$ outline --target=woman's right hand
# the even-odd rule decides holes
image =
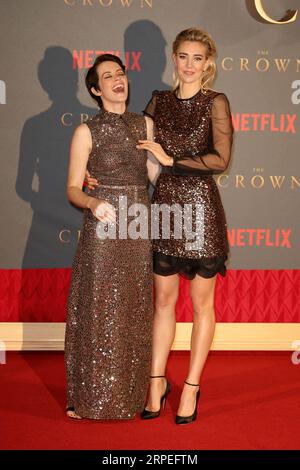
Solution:
[[[88,189],[92,190],[96,188],[99,184],[97,179],[91,177],[89,172],[87,169],[85,173],[85,177],[84,181]]]
[[[116,220],[116,211],[113,205],[108,202],[105,200],[100,200],[96,198],[91,198],[91,200],[88,207],[96,218],[103,223],[114,223]]]

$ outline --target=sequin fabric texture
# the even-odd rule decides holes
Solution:
[[[67,376],[67,406],[73,406],[80,416],[95,419],[132,419],[143,408],[147,391],[150,368],[153,311],[152,288],[152,252],[150,239],[110,239],[100,240],[96,234],[97,220],[90,210],[85,210],[82,230],[74,260],[68,306],[65,346],[65,361]],[[88,162],[88,171],[99,180],[99,187],[89,192],[91,196],[108,201],[117,208],[120,197],[126,196],[128,205],[140,202],[149,208],[149,199],[147,186],[146,153],[136,149],[137,140],[146,138],[145,118],[126,111],[122,116],[104,110],[87,122],[92,135],[93,147]],[[118,234],[119,222],[117,217],[116,230]],[[132,220],[128,217],[128,224]]]
[[[190,221],[185,222],[191,224],[195,233],[203,233],[201,245],[187,248],[187,244],[193,240],[186,238],[183,230],[181,239],[177,239],[174,235],[174,218],[171,213],[171,235],[168,239],[164,238],[161,231],[157,240],[153,240],[154,260],[154,270],[157,274],[166,275],[178,273],[190,279],[194,278],[197,273],[206,277],[212,277],[218,272],[224,275],[226,270],[225,263],[229,250],[227,236],[227,227],[225,215],[218,188],[212,175],[216,172],[221,172],[210,168],[210,162],[221,160],[219,151],[214,150],[212,116],[214,101],[220,94],[213,92],[204,93],[200,91],[193,97],[189,99],[180,99],[171,91],[155,91],[144,113],[151,116],[155,125],[155,140],[162,145],[166,153],[174,158],[175,163],[172,168],[164,167],[158,179],[152,200],[153,204],[181,205],[183,211],[184,204],[191,204],[193,208],[190,217]],[[230,155],[232,134],[229,108],[226,97],[222,94],[215,111],[216,119],[221,116],[217,124],[219,133],[218,140],[222,154],[228,159]],[[195,224],[197,203],[203,208],[202,214],[198,220],[198,225]],[[156,225],[160,224],[160,231],[162,217],[157,215]],[[221,114],[226,106],[225,117]],[[180,168],[180,163],[187,165]]]

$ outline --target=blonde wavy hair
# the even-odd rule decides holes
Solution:
[[[200,86],[201,90],[207,90],[215,78],[217,70],[216,66],[215,59],[217,53],[216,46],[210,34],[196,27],[192,27],[182,31],[177,35],[173,43],[173,54],[176,54],[181,44],[186,41],[194,42],[198,42],[202,44],[206,47],[206,58],[211,60],[206,70],[203,73],[201,79],[201,84]],[[176,72],[174,72],[173,77],[173,89],[174,91],[178,90],[179,86],[179,79]]]

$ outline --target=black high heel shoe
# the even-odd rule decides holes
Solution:
[[[200,397],[200,388],[199,389],[196,396],[196,402],[194,411],[192,415],[188,416],[182,416],[176,415],[175,421],[177,425],[189,424],[196,420],[197,418],[197,409],[198,401]],[[183,383],[185,383],[190,386],[199,387],[199,384],[191,384],[186,381]]]
[[[170,383],[168,381],[165,376],[150,376],[150,378],[165,378],[166,380],[166,387],[165,391],[160,400],[160,407],[158,411],[150,411],[145,408],[144,409],[141,414],[141,419],[145,420],[150,419],[156,418],[160,416],[160,413],[162,408],[164,409],[165,407],[167,395],[170,393],[171,387]]]

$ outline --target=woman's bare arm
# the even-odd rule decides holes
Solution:
[[[92,139],[90,131],[86,124],[82,124],[76,128],[73,136],[70,149],[70,155],[67,185],[67,196],[69,201],[78,207],[90,209],[95,217],[102,221],[111,221],[115,220],[115,214],[111,205],[107,202],[87,195],[82,190],[88,160],[92,147]]]
[[[89,208],[90,204],[94,198],[90,197],[82,191],[83,183],[89,155],[92,147],[92,141],[90,131],[86,124],[82,124],[77,127],[73,135],[71,143],[68,175],[67,184],[67,197],[70,202],[80,208]]]
[[[147,151],[147,163],[148,177],[152,185],[155,186],[158,177],[161,171],[161,165],[151,152]],[[147,140],[155,141],[154,140],[154,125],[153,120],[149,117],[145,116],[146,123],[147,129]]]

